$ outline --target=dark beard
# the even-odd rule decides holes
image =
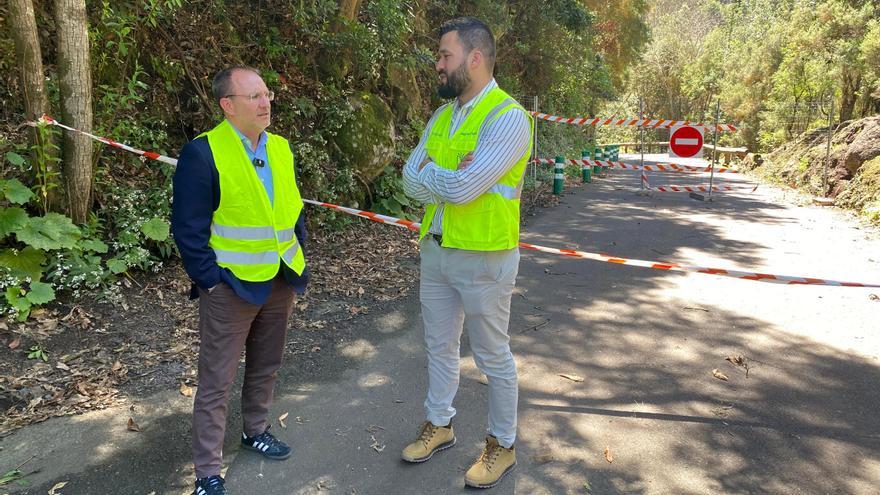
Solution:
[[[440,97],[445,99],[458,97],[462,94],[471,81],[470,77],[465,64],[463,62],[456,70],[451,73],[447,73],[447,79],[445,84],[441,84],[438,88],[438,94]]]

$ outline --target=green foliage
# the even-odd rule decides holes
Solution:
[[[7,161],[14,166],[20,167],[20,166],[24,165],[26,161],[24,157],[17,153],[12,151],[8,151],[10,152],[6,152],[4,156]]]
[[[7,180],[0,180],[0,191],[7,200],[16,204],[23,204],[30,200],[33,195],[33,193],[17,179],[11,179]]]
[[[31,246],[27,246],[20,251],[14,248],[8,248],[0,251],[0,264],[6,268],[12,276],[17,277],[35,279],[39,279],[43,272],[43,267],[46,261],[46,256],[44,251],[35,248]]]
[[[536,2],[523,0],[449,1],[372,0],[363,3],[353,22],[337,18],[338,1],[186,2],[179,0],[104,0],[88,4],[93,90],[94,132],[140,148],[173,156],[185,142],[215,125],[221,114],[211,96],[211,78],[218,69],[238,62],[255,66],[278,97],[273,107],[272,131],[289,139],[294,146],[298,179],[304,196],[374,209],[394,216],[413,217],[413,206],[401,190],[400,166],[415,144],[431,109],[437,106],[434,54],[437,47],[435,29],[445,20],[458,15],[475,15],[486,20],[498,38],[496,76],[503,88],[518,96],[540,95],[541,110],[570,115],[593,115],[622,94],[627,71],[648,38],[645,0],[555,0]],[[19,181],[4,173],[0,193],[0,313],[25,319],[31,308],[57,293],[78,297],[83,290],[97,290],[111,299],[118,275],[134,270],[158,270],[176,250],[168,232],[173,168],[111,147],[98,147],[95,160],[94,208],[86,225],[74,225],[58,212],[61,187],[58,154],[59,129],[41,124],[37,147],[0,145],[5,167],[18,171]],[[17,74],[7,23],[0,23],[0,112],[8,122],[21,122]],[[369,155],[350,151],[362,143],[341,135],[365,122],[364,112],[352,102],[368,94],[372,108],[386,109],[374,123],[388,132],[378,147],[385,162],[368,159]],[[549,153],[576,156],[596,136],[581,129],[543,124],[539,141]],[[328,210],[309,209],[312,227],[339,228],[353,219]],[[51,107],[59,109],[57,77],[46,77]],[[46,9],[37,9],[38,25],[53,29]]]
[[[662,0],[651,16],[652,41],[635,72],[632,89],[648,101],[649,114],[658,117],[711,121],[715,99],[721,99],[722,121],[737,122],[742,132],[725,135],[722,144],[743,145],[754,151],[765,151],[808,130],[827,125],[830,97],[835,98],[836,118],[842,120],[872,115],[879,109],[880,93],[871,94],[877,89],[877,73],[871,65],[880,59],[880,30],[877,26],[878,6],[875,2],[855,2],[844,0],[824,0],[816,2],[795,2],[791,0],[757,0],[749,2],[724,2],[716,0]]]
[[[48,362],[48,355],[45,351],[40,344],[35,344],[28,349],[27,359],[39,359],[45,362]]]
[[[0,487],[14,481],[18,483],[22,486],[27,486],[27,481],[22,479],[24,474],[19,469],[15,469],[5,472],[0,478]]]
[[[401,172],[390,165],[385,167],[383,173],[374,184],[373,195],[376,199],[374,201],[371,209],[376,212],[400,218],[414,219],[415,215],[410,213],[415,205],[406,195],[403,191],[403,186]]]
[[[17,314],[17,318],[20,322],[26,320],[30,313],[32,307],[47,303],[55,299],[55,293],[50,284],[38,282],[30,282],[28,290],[17,286],[7,287],[4,294],[6,302]]]
[[[141,225],[141,232],[149,239],[156,241],[164,241],[168,239],[170,234],[169,230],[170,226],[166,220],[154,217]]]
[[[10,233],[15,232],[26,224],[28,220],[28,215],[22,208],[14,207],[7,207],[9,208],[0,207],[0,238],[4,237]]]
[[[46,123],[41,123],[35,128],[38,135],[37,144],[32,147],[32,162],[27,169],[30,174],[34,179],[32,189],[39,198],[39,209],[41,213],[48,213],[51,209],[50,194],[61,186],[60,182],[61,176],[59,171],[60,157],[60,148],[54,144],[58,137],[58,129]]]
[[[49,213],[42,217],[31,217],[15,232],[18,242],[43,250],[55,250],[63,248],[71,248],[75,246],[77,240],[82,236],[79,228],[74,225],[69,218],[57,213]]]
[[[55,293],[50,284],[39,282],[32,282],[30,285],[30,291],[26,293],[25,298],[33,305],[38,305],[47,303],[55,299]]]
[[[107,261],[107,265],[110,270],[115,274],[120,274],[126,272],[128,268],[128,264],[122,259],[114,258]]]
[[[21,321],[27,319],[32,309],[55,300],[57,290],[72,291],[75,297],[83,289],[103,289],[106,296],[113,298],[115,276],[126,271],[131,267],[142,269],[157,268],[161,265],[148,248],[157,250],[160,256],[169,256],[173,252],[167,219],[150,215],[153,211],[167,216],[168,208],[165,189],[127,190],[112,189],[124,195],[116,196],[110,230],[100,216],[92,215],[90,222],[82,227],[75,226],[67,216],[52,212],[39,216],[30,216],[26,208],[33,208],[36,197],[15,178],[0,182],[0,248],[0,315],[6,314]],[[112,236],[109,244],[103,239]]]

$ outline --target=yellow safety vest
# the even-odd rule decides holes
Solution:
[[[510,170],[486,192],[467,204],[446,203],[442,215],[442,246],[447,247],[480,251],[494,251],[515,248],[519,243],[520,199],[526,166],[531,152],[532,141],[530,124],[529,148]],[[531,124],[531,117],[520,104],[498,87],[491,90],[476,104],[454,135],[449,134],[454,104],[447,104],[435,120],[425,144],[426,151],[435,164],[445,169],[455,170],[463,157],[475,150],[481,129],[507,111],[525,111]],[[421,224],[420,239],[427,234],[438,205],[428,204]]]
[[[304,255],[293,230],[304,205],[295,180],[293,156],[287,139],[267,132],[266,149],[274,187],[274,202],[270,203],[268,196],[243,146],[239,135],[228,121],[224,120],[215,128],[201,135],[206,136],[218,171],[221,196],[219,206],[213,215],[209,245],[215,253],[218,265],[229,269],[240,280],[256,282],[271,280],[279,272],[281,260],[298,274],[302,274],[305,267]]]

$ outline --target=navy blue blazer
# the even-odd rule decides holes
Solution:
[[[182,258],[185,269],[193,282],[190,297],[194,300],[198,295],[198,286],[206,290],[222,282],[227,284],[243,299],[253,304],[264,305],[271,291],[272,281],[260,282],[249,282],[238,279],[230,270],[220,267],[216,262],[215,252],[207,245],[211,234],[212,218],[220,203],[220,192],[219,175],[207,139],[203,136],[187,143],[182,149],[173,179],[173,192],[171,230]],[[286,281],[300,294],[305,291],[310,276],[308,265],[300,276],[280,261],[281,271]],[[307,234],[305,222],[305,209],[296,221],[295,232],[301,249],[305,249]]]

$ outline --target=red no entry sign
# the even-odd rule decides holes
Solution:
[[[669,156],[674,157],[683,157],[685,158],[702,156],[703,136],[701,127],[697,127],[683,125],[672,128],[669,144]]]

